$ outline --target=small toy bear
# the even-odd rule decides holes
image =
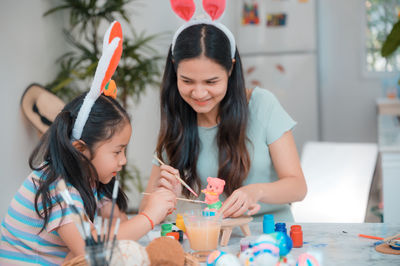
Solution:
[[[210,210],[215,211],[220,209],[222,205],[222,203],[219,199],[219,195],[223,193],[224,185],[225,185],[225,181],[219,178],[209,177],[207,179],[207,188],[202,190],[202,193],[206,194],[205,195],[205,201],[207,205],[206,210]]]

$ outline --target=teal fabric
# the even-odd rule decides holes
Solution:
[[[251,168],[248,176],[243,185],[258,183],[268,183],[276,181],[278,178],[270,157],[268,145],[272,143],[278,139],[286,132],[293,129],[296,123],[283,108],[275,96],[267,90],[260,88],[255,88],[251,96],[249,103],[249,119],[247,135],[251,142],[247,145],[251,158]],[[197,165],[197,172],[201,180],[203,189],[207,186],[207,177],[217,177],[218,169],[218,153],[216,140],[216,136],[218,129],[218,125],[210,128],[198,127],[200,142],[200,150]],[[288,204],[280,205],[274,205],[261,203],[261,208],[257,216],[261,218],[263,214],[269,213],[274,214],[275,221],[294,221]],[[220,198],[223,202],[226,198],[221,195]],[[155,160],[153,163],[158,164]]]

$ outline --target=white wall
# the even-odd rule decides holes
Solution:
[[[54,60],[63,52],[65,45],[60,32],[62,20],[58,17],[47,17],[43,18],[42,14],[51,7],[51,1],[11,0],[1,0],[0,5],[0,73],[2,100],[0,106],[1,119],[0,144],[2,151],[0,155],[0,218],[4,216],[11,199],[29,172],[28,159],[31,151],[38,140],[35,130],[29,125],[19,108],[20,99],[26,87],[33,82],[45,83],[55,76]]]
[[[365,26],[363,22],[364,0],[349,1],[345,0],[337,0],[333,1],[318,1],[318,14],[319,68],[320,88],[321,136],[324,141],[371,142],[377,142],[377,129],[375,99],[381,96],[381,85],[378,78],[368,78],[363,75],[361,66],[362,60],[362,36]]]

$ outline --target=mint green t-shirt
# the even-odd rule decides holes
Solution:
[[[293,129],[296,123],[283,108],[275,96],[267,90],[256,87],[253,91],[249,103],[249,118],[247,131],[247,135],[250,141],[247,145],[251,160],[251,167],[248,176],[244,181],[243,185],[258,183],[268,183],[276,181],[278,178],[270,157],[268,145],[272,143],[278,139],[286,132]],[[217,177],[218,171],[218,151],[216,137],[218,130],[218,125],[210,128],[202,127],[198,127],[199,132],[200,146],[199,154],[197,164],[197,171],[198,175],[201,180],[201,189],[207,186],[207,177]],[[260,202],[261,208],[257,214],[258,218],[267,213],[274,214],[275,221],[294,221],[288,204],[279,205],[265,204]],[[224,201],[226,197],[221,195],[219,200]]]

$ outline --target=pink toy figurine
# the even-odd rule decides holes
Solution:
[[[220,200],[219,201],[219,196],[223,191],[225,183],[225,181],[221,179],[217,178],[209,177],[207,179],[208,185],[207,183],[207,188],[201,191],[205,194],[205,201],[207,205],[208,205],[206,209],[215,211],[221,208],[222,204]]]

